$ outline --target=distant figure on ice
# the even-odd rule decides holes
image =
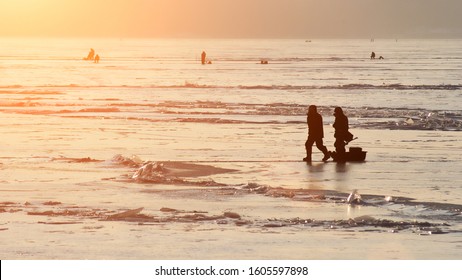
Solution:
[[[381,56],[377,59],[381,60],[384,59],[384,58],[385,57]]]
[[[323,136],[324,138],[323,129],[323,120],[321,115],[317,111],[317,107],[314,105],[310,105],[308,110],[307,117],[308,133],[308,137],[305,143],[306,152],[307,156],[303,160],[307,162],[311,162],[312,148],[313,144],[316,143],[316,147],[323,152],[324,156],[322,160],[326,161],[331,157],[327,149],[323,144]]]
[[[349,131],[349,126],[348,119],[346,115],[345,116],[341,107],[336,107],[334,111],[335,121],[333,125],[335,131],[334,136],[336,140],[334,144],[336,151],[336,157],[338,162],[346,162],[346,152],[345,147],[348,142],[352,140],[353,135]]]
[[[94,60],[95,53],[94,49],[91,48],[89,53],[88,54],[86,58],[83,59],[85,60]]]
[[[206,54],[204,50],[201,55],[201,62],[202,64],[206,64]]]
[[[376,52],[372,52],[370,56],[371,59],[375,59],[376,54],[374,53]]]
[[[94,63],[99,63],[100,58],[101,57],[97,54],[94,59]]]

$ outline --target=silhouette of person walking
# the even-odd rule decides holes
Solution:
[[[99,63],[100,57],[97,53],[94,59],[94,63]]]
[[[206,54],[204,50],[201,55],[201,63],[204,64],[206,63]]]
[[[333,126],[335,130],[334,136],[336,140],[334,144],[336,150],[336,154],[337,162],[346,162],[346,152],[345,147],[348,142],[351,141],[350,136],[349,129],[349,125],[347,116],[343,112],[342,107],[336,107],[334,111],[335,120]]]
[[[370,57],[371,59],[375,59],[376,54],[374,53],[376,52],[372,52]]]
[[[312,148],[313,144],[316,143],[316,147],[323,152],[324,156],[322,160],[326,161],[331,157],[327,149],[323,144],[323,139],[324,135],[323,130],[323,122],[322,117],[317,111],[317,107],[314,105],[310,105],[308,110],[307,117],[308,133],[308,137],[305,143],[306,152],[307,156],[303,160],[307,162],[311,162]]]

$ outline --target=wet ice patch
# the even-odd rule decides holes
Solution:
[[[217,183],[211,179],[199,181],[194,181],[190,179],[184,179],[186,178],[203,177],[218,174],[232,172],[237,170],[223,168],[207,165],[183,162],[174,162],[170,161],[166,162],[159,162],[147,161],[140,166],[131,177],[131,179],[137,182],[166,183],[176,183],[180,184],[187,183],[192,183],[195,185],[213,186],[218,185],[223,186],[224,184]]]

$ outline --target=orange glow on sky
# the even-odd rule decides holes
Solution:
[[[215,0],[34,0],[0,0],[0,36],[117,37],[174,37],[225,38],[229,37],[258,38],[328,38],[357,37],[365,38],[418,36],[462,37],[462,22],[458,13],[462,8],[462,0],[424,0],[414,1],[392,0]]]

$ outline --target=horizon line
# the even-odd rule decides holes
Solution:
[[[372,43],[376,40],[458,40],[462,39],[462,36],[458,37],[435,37],[431,36],[399,37],[310,37],[250,37],[246,36],[240,37],[217,37],[183,36],[83,36],[79,35],[71,36],[41,35],[0,35],[0,38],[5,39],[116,39],[120,40],[133,39],[148,39],[171,40],[304,40],[308,42],[315,40],[370,40]]]

